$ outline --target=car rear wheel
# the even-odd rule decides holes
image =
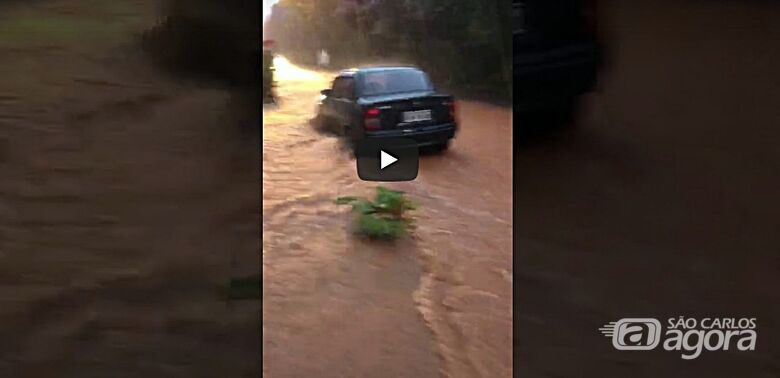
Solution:
[[[334,134],[338,135],[338,130],[336,122],[331,118],[319,113],[312,119],[312,125],[318,132],[330,134]]]

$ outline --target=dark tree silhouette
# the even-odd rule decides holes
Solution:
[[[332,67],[347,67],[361,64],[383,62],[416,64],[427,70],[438,84],[448,90],[476,96],[507,100],[511,97],[511,30],[507,17],[511,3],[506,1],[457,0],[282,0],[273,7],[272,13],[264,28],[267,36],[278,41],[278,52],[301,64],[314,64],[317,50],[324,48],[330,53]]]

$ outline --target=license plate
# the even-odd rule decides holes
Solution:
[[[427,121],[431,120],[431,110],[421,110],[417,111],[413,111],[403,112],[402,118],[404,123]]]

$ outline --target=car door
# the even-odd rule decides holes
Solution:
[[[354,108],[355,98],[354,79],[351,77],[338,77],[337,90],[334,89],[333,107],[335,112],[335,118],[338,124],[339,131],[346,132],[345,127],[352,124],[353,108]],[[333,88],[337,88],[335,84]]]
[[[326,117],[335,121],[337,118],[337,109],[338,101],[336,101],[341,91],[342,83],[342,77],[336,77],[333,82],[330,95],[326,97],[322,100],[321,109],[322,114],[326,116]]]

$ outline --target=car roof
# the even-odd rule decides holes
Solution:
[[[339,76],[346,76],[350,77],[354,76],[359,73],[382,72],[388,71],[407,70],[412,70],[421,71],[418,67],[412,66],[399,66],[372,66],[366,67],[354,68],[343,70],[339,72]]]

